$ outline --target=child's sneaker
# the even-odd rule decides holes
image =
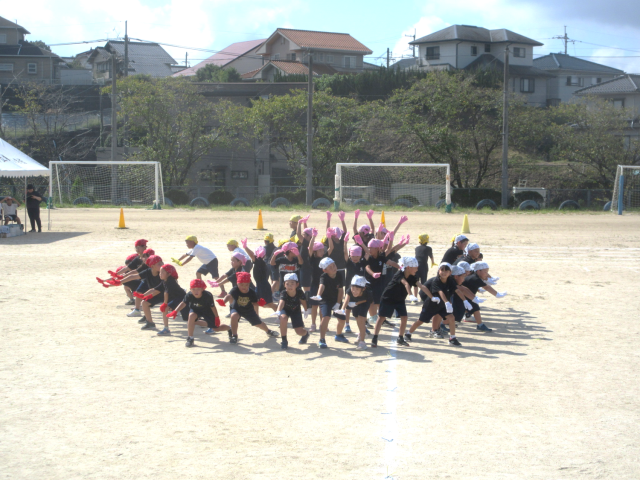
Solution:
[[[367,348],[367,344],[363,341],[359,342],[358,343],[356,349],[357,350],[361,351],[366,349]]]
[[[213,328],[208,328],[204,333],[208,335],[210,335],[216,332],[214,330]]]
[[[138,320],[138,324],[145,324],[147,322],[146,317],[143,316],[143,317]]]
[[[279,333],[273,330],[268,330],[267,332],[267,336],[270,337],[277,338],[279,337]]]
[[[316,332],[317,329],[315,324],[313,324],[309,327],[308,332],[314,333],[312,332]]]
[[[282,339],[281,345],[281,349],[284,350],[286,350],[288,347],[288,340],[286,339]]]
[[[135,301],[132,297],[131,299],[127,299],[129,300],[123,305],[127,305],[127,306],[131,305],[135,305]]]
[[[449,327],[448,327],[443,324],[441,324],[439,328],[440,333],[444,335],[447,334],[448,334],[449,330]]]
[[[149,330],[156,329],[156,327],[155,323],[151,322],[146,322],[144,326],[140,328],[142,329],[140,330]]]
[[[320,339],[318,343],[319,348],[324,349],[328,348],[325,339]]]
[[[142,315],[142,314],[139,310],[134,308],[135,309],[131,309],[133,310],[126,315],[129,317],[141,317]]]
[[[344,329],[345,334],[346,333],[350,333],[348,334],[352,333],[352,330],[349,324],[347,324]]]
[[[308,330],[306,334],[300,338],[299,343],[300,344],[306,344],[308,340],[310,335],[309,330]]]
[[[371,341],[371,347],[373,348],[377,348],[378,336],[376,335],[374,335]]]
[[[340,335],[335,335],[334,340],[338,342],[346,343],[350,343],[349,342],[345,337],[344,334],[338,334]]]
[[[458,341],[456,337],[454,337],[449,339],[449,345],[456,346],[461,346],[460,342]]]
[[[233,344],[237,344],[238,340],[238,337],[236,336],[231,335],[229,338],[230,343]]]
[[[164,328],[164,329],[158,332],[157,333],[158,336],[168,336],[172,334],[168,328]]]
[[[404,336],[405,341],[409,342],[412,341],[412,335],[409,333],[405,333]]]
[[[397,345],[400,346],[411,346],[403,339],[404,338],[399,336],[396,341]]]
[[[188,337],[186,342],[184,346],[189,348],[194,346],[194,338],[192,337]]]
[[[483,323],[478,325],[477,325],[476,329],[480,331],[489,332],[490,332],[493,330],[489,328]]]
[[[389,326],[393,328],[395,328],[396,325],[390,322],[390,321],[386,319],[383,321],[383,325],[385,325]]]
[[[432,329],[429,334],[430,338],[441,339],[445,338],[437,331],[433,331]]]

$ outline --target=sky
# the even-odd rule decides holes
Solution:
[[[534,57],[564,50],[564,42],[553,37],[563,35],[566,24],[569,38],[576,41],[568,44],[568,54],[634,73],[640,73],[640,0],[535,0],[486,0],[482,1],[452,0],[437,2],[406,0],[397,4],[388,1],[370,0],[312,2],[305,0],[274,1],[268,0],[114,0],[108,2],[88,2],[84,0],[31,0],[27,2],[6,2],[0,9],[0,16],[17,22],[31,32],[27,40],[42,40],[51,45],[55,44],[101,40],[100,42],[52,47],[53,51],[62,56],[70,56],[96,46],[104,45],[104,40],[124,37],[126,19],[130,38],[172,44],[180,47],[164,47],[178,63],[183,64],[187,52],[191,66],[234,42],[268,37],[278,27],[348,33],[374,51],[365,61],[377,64],[386,63],[386,49],[390,48],[392,61],[412,55],[408,35],[420,37],[454,24],[474,25],[491,29],[505,28],[541,42],[544,46],[535,48]],[[212,52],[203,52],[194,49],[206,49]]]

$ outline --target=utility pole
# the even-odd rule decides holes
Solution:
[[[129,44],[128,34],[127,21],[125,21],[125,26],[124,49],[124,77],[128,77],[129,60],[128,51],[128,42]],[[128,116],[126,115],[124,116],[123,135],[124,158],[128,158]]]
[[[308,100],[307,123],[307,158],[306,181],[306,204],[310,206],[313,202],[313,180],[312,147],[313,136],[312,123],[313,95],[313,59],[311,49],[308,52]]]
[[[414,29],[414,34],[412,35],[405,35],[405,37],[412,38],[414,42],[416,38],[416,29]],[[415,45],[412,45],[413,53],[413,58],[415,58]]]
[[[562,36],[555,36],[550,38],[554,39],[558,39],[563,40],[564,44],[564,55],[568,54],[567,51],[568,42],[575,43],[575,40],[570,40],[567,34],[567,26],[564,26],[564,35]]]
[[[387,49],[387,59],[386,61],[387,65],[387,70],[390,66],[390,51],[388,47]]]
[[[185,68],[188,68],[188,52],[185,52]]]
[[[508,207],[509,182],[508,173],[508,115],[509,75],[508,71],[509,67],[509,46],[507,45],[505,49],[504,74],[503,97],[503,129],[502,134],[503,138],[502,153],[502,196],[501,201],[503,210]]]
[[[112,54],[111,77],[112,82],[111,103],[111,161],[116,161],[117,137],[117,104],[116,95],[117,91],[116,82],[117,72],[116,68],[117,64],[115,50]],[[111,175],[112,179],[111,184],[111,200],[113,204],[117,201],[117,170],[115,165],[111,165]]]

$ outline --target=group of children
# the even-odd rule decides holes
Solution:
[[[504,296],[493,288],[499,278],[489,276],[489,266],[484,261],[478,245],[463,235],[456,235],[433,276],[428,279],[429,266],[436,266],[427,233],[420,235],[414,256],[401,256],[399,252],[410,243],[410,235],[403,236],[396,244],[395,236],[408,217],[402,216],[393,230],[389,231],[382,223],[375,229],[372,209],[367,213],[368,223],[357,226],[360,211],[356,209],[352,234],[347,231],[344,212],[337,213],[341,226],[331,227],[332,212],[327,212],[326,235],[318,240],[318,230],[307,225],[311,215],[290,217],[291,237],[276,243],[272,234],[264,235],[264,244],[252,250],[244,239],[239,243],[231,238],[226,245],[231,257],[231,268],[220,276],[217,256],[209,249],[199,244],[196,236],[185,237],[187,253],[165,264],[143,238],[135,242],[135,253],[128,256],[124,266],[109,272],[110,280],[97,279],[105,288],[122,286],[133,309],[126,316],[139,318],[143,330],[157,330],[150,308],[159,305],[164,327],[156,333],[162,336],[171,335],[168,321],[180,315],[187,324],[187,347],[193,347],[195,325],[206,327],[205,334],[227,331],[230,343],[237,344],[239,320],[243,319],[264,332],[269,337],[281,337],[281,349],[289,348],[288,322],[299,337],[299,344],[306,344],[312,332],[319,332],[318,347],[327,348],[326,338],[331,318],[337,319],[335,342],[350,343],[345,334],[351,333],[350,320],[355,319],[358,332],[356,350],[367,349],[366,336],[371,335],[370,347],[377,347],[379,334],[384,324],[395,327],[388,319],[392,317],[399,318],[397,346],[408,346],[415,331],[424,323],[431,324],[430,337],[436,339],[448,337],[449,345],[460,346],[456,333],[456,323],[472,316],[478,331],[491,332],[482,320],[479,304],[485,301],[476,294],[486,292],[500,298]],[[188,264],[195,256],[201,263],[186,292],[179,284],[177,268]],[[407,331],[407,300],[414,304],[423,302],[419,317]],[[266,325],[260,315],[260,308],[269,309],[279,322],[279,333]],[[229,308],[230,325],[222,324],[216,305]],[[207,288],[207,284],[220,290],[217,300]],[[304,322],[310,315],[312,324],[307,329]],[[212,280],[204,280],[205,275],[211,275]]]

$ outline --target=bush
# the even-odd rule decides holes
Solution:
[[[224,190],[219,190],[211,193],[207,198],[211,205],[229,205],[231,201],[233,201],[235,197],[232,193]]]
[[[411,195],[401,195],[397,197],[391,202],[391,206],[395,204],[397,200],[407,199],[413,206],[417,206],[421,204],[421,202],[419,202],[417,198]]]
[[[171,190],[164,195],[171,200],[175,205],[185,205],[189,204],[189,197],[184,191],[180,190]]]
[[[471,207],[475,208],[479,201],[486,199],[493,200],[498,206],[501,202],[501,193],[494,189],[482,188],[474,188],[472,189],[453,189],[451,194],[452,202],[462,207]]]
[[[292,192],[280,193],[271,194],[260,197],[257,201],[258,204],[265,205],[269,205],[277,198],[281,197],[286,199],[293,204],[302,204],[306,203],[306,189],[301,189]],[[313,200],[320,198],[324,198],[332,202],[332,199],[330,198],[322,192],[313,189]]]

